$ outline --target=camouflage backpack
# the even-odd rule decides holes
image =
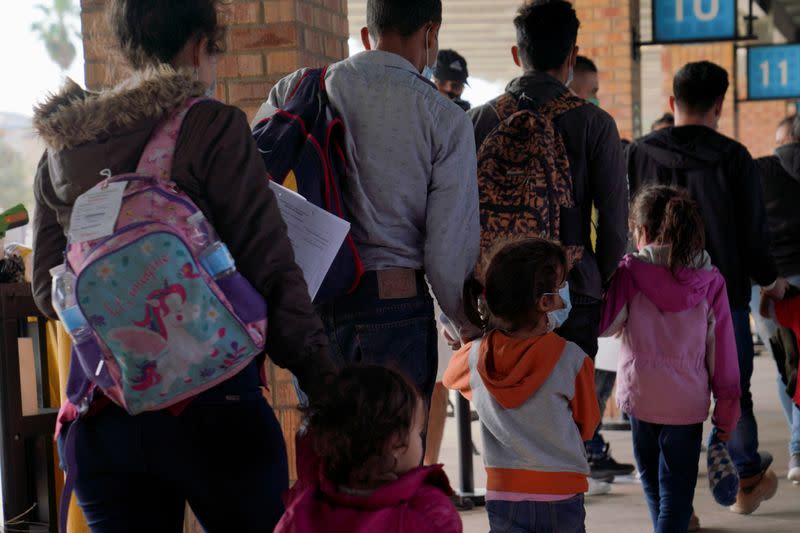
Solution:
[[[481,229],[481,260],[478,267],[483,264],[486,255],[496,245],[513,238],[542,237],[560,241],[566,248],[570,267],[580,261],[583,253],[583,244],[580,207],[576,205],[571,171],[564,142],[554,123],[555,118],[571,110],[586,105],[585,101],[567,92],[544,105],[534,108],[522,107],[515,96],[507,93],[492,103],[501,122],[486,138],[478,151],[478,169]]]

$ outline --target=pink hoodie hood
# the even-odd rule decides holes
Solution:
[[[709,256],[705,251],[692,267],[679,270],[676,277],[666,266],[668,261],[669,247],[652,245],[646,247],[639,252],[625,257],[622,262],[629,270],[638,289],[662,311],[675,313],[696,307],[708,295],[710,286],[718,279],[718,272],[712,265]]]

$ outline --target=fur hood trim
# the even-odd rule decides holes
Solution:
[[[169,66],[150,67],[135,73],[132,77],[111,89],[97,93],[86,91],[70,78],[58,93],[52,95],[34,109],[33,126],[49,148],[60,151],[93,141],[130,126],[144,119],[158,119],[182,104],[188,99],[205,95],[206,86],[196,79],[192,71],[185,70],[177,71]]]

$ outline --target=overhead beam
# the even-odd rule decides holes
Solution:
[[[776,0],[755,0],[765,12],[771,14],[775,26],[784,36],[789,41],[796,41],[800,40],[800,28],[794,21],[793,15],[788,12],[784,4]]]

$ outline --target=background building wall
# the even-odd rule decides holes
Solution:
[[[622,139],[632,139],[636,130],[637,110],[640,100],[640,71],[632,53],[632,22],[637,12],[637,5],[630,0],[574,0],[573,4],[581,21],[578,42],[580,53],[592,59],[598,67],[600,79],[600,105],[613,116],[617,123]]]

